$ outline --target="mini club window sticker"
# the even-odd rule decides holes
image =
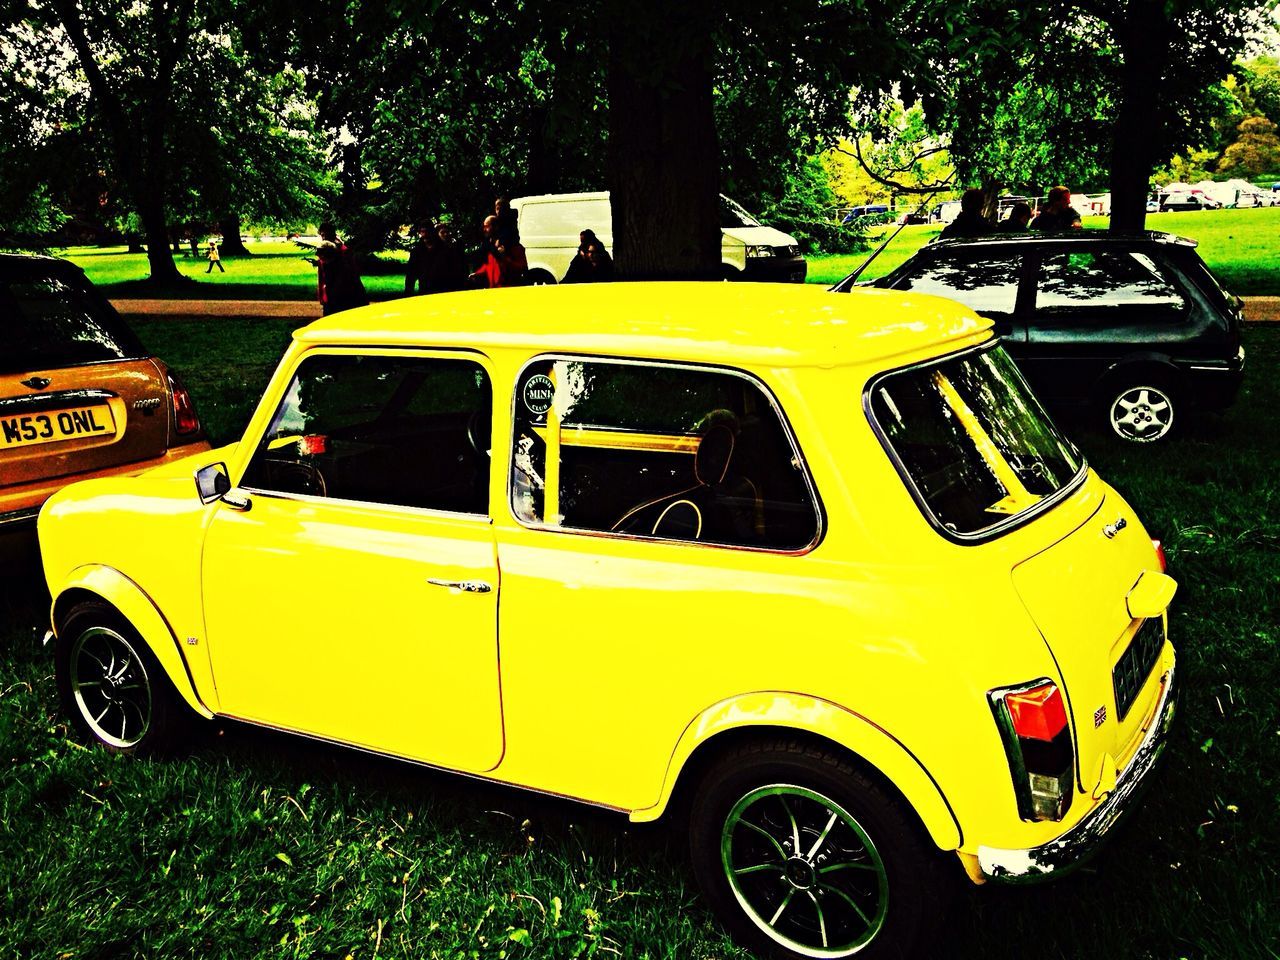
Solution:
[[[531,377],[525,382],[522,393],[523,402],[527,410],[535,416],[542,416],[552,407],[555,393],[555,384],[547,375],[538,374]]]

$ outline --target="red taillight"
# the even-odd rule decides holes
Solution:
[[[1051,742],[1067,725],[1067,717],[1061,695],[1056,685],[1049,683],[1024,691],[1006,694],[1005,700],[1014,731],[1019,737]]]
[[[180,436],[189,436],[200,431],[200,423],[190,394],[178,379],[173,375],[169,373],[168,378],[175,425],[175,432]]]
[[[327,435],[305,435],[299,439],[298,444],[299,453],[305,455],[324,455],[327,451]]]
[[[1156,554],[1160,572],[1163,573],[1167,572],[1167,558],[1161,541],[1157,539],[1152,539],[1152,544]]]

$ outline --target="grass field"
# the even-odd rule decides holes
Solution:
[[[158,293],[144,281],[149,271],[145,254],[128,254],[123,247],[105,248],[78,247],[61,252],[84,268],[91,280],[113,298],[167,296],[178,298],[298,300],[315,298],[315,268],[304,259],[310,252],[287,242],[248,243],[253,257],[223,259],[227,272],[206,274],[207,261],[181,256],[175,258],[180,272],[198,282]],[[1154,214],[1147,216],[1147,227],[1198,239],[1201,255],[1232,292],[1242,295],[1280,295],[1280,207],[1239,210]],[[888,273],[941,231],[941,225],[908,226],[864,273],[866,280]],[[846,254],[810,255],[808,281],[830,285],[854,270],[869,254],[865,251]],[[379,272],[363,277],[367,290],[375,300],[398,296],[403,290],[402,264],[405,253],[383,255],[377,268]],[[1085,222],[1089,229],[1106,228],[1107,218],[1089,218]]]
[[[225,723],[184,760],[136,761],[81,747],[58,713],[50,658],[39,645],[47,610],[34,580],[18,576],[0,584],[0,918],[0,957],[114,960],[119,957],[542,958],[602,957],[746,960],[715,927],[695,892],[677,831],[635,829],[613,815]],[[961,960],[1027,957],[1142,960],[1275,960],[1280,954],[1280,781],[1280,715],[1276,667],[1280,617],[1280,487],[1277,483],[1280,327],[1248,327],[1249,364],[1243,394],[1226,417],[1204,419],[1164,449],[1118,448],[1080,423],[1067,423],[1099,471],[1133,503],[1154,535],[1163,537],[1180,590],[1169,623],[1180,657],[1181,712],[1165,762],[1144,802],[1093,865],[1052,885],[1030,888],[962,887],[944,956]],[[134,325],[145,342],[182,373],[217,440],[241,430],[294,322],[139,320]]]

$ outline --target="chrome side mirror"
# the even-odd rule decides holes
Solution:
[[[202,504],[208,504],[220,499],[231,490],[231,485],[228,472],[225,463],[219,462],[204,466],[195,473],[194,477],[198,494]]]

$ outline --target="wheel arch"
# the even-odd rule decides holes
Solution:
[[[1106,399],[1104,393],[1116,386],[1125,383],[1136,382],[1144,376],[1151,376],[1175,389],[1180,386],[1181,371],[1167,354],[1151,351],[1142,351],[1128,354],[1109,366],[1096,380],[1094,386],[1094,399],[1100,403]]]
[[[863,716],[820,698],[785,692],[747,694],[716,703],[688,724],[670,759],[658,801],[653,806],[630,812],[632,822],[651,822],[686,803],[701,776],[719,756],[746,740],[783,734],[839,751],[902,798],[939,850],[956,850],[963,840],[961,827],[939,786],[916,756],[893,736]]]
[[[87,565],[75,569],[57,592],[51,608],[51,619],[55,634],[60,631],[62,623],[76,605],[85,601],[97,601],[109,605],[135,629],[162,667],[174,688],[190,708],[208,720],[215,715],[199,698],[177,638],[167,620],[142,588],[118,570],[102,565]]]

